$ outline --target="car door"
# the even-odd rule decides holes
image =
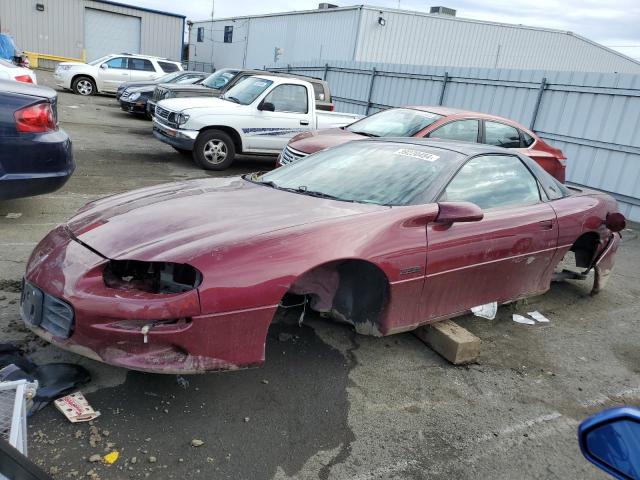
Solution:
[[[257,104],[252,120],[251,128],[247,135],[249,147],[254,150],[267,151],[275,153],[280,152],[291,138],[295,135],[311,128],[312,119],[310,95],[306,86],[298,84],[282,84],[277,86],[266,95],[262,101]],[[269,103],[274,106],[274,111],[270,111],[260,108]]]
[[[425,137],[459,141],[463,141],[476,143],[480,141],[480,125],[478,119],[462,119],[449,122],[435,128],[426,134]]]
[[[152,80],[157,77],[161,75],[161,73],[156,71],[151,61],[147,59],[141,58],[135,58],[129,57],[129,69],[131,73],[131,81],[143,81]]]
[[[130,71],[128,68],[128,59],[125,57],[114,57],[101,64],[100,73],[100,77],[102,84],[101,90],[109,92],[116,92],[117,88],[121,83],[130,81],[131,79]]]
[[[472,307],[496,301],[500,303],[547,290],[553,269],[552,262],[557,245],[558,227],[555,212],[549,203],[542,200],[538,182],[523,161],[516,155],[482,155],[471,158],[456,174],[440,196],[439,201],[467,201],[478,205],[484,210],[484,218],[479,222],[455,223],[449,226],[430,224],[427,228],[427,271],[422,302],[422,318],[433,319],[466,311]]]

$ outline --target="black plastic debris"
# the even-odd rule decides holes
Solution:
[[[51,363],[39,366],[30,360],[19,347],[11,344],[0,344],[0,381],[12,381],[24,379],[30,382],[37,380],[38,386],[30,414],[35,413],[57,398],[64,396],[74,391],[91,380],[90,374],[83,366],[67,363]]]

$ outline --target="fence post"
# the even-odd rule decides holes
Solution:
[[[324,67],[323,81],[324,80],[326,81],[328,73],[329,68],[329,64],[327,62]]]
[[[291,65],[289,64],[287,64],[287,72],[290,73],[291,69]]]
[[[366,115],[368,115],[371,107],[371,102],[374,84],[374,82],[376,74],[376,69],[374,66],[371,71],[370,81],[369,85],[366,110]]]
[[[546,89],[547,83],[547,79],[548,78],[544,77],[541,82],[538,92],[537,98],[531,120],[530,125],[530,130],[534,131],[534,128],[542,98],[544,90]]]
[[[442,82],[442,86],[439,99],[438,105],[443,105],[443,103],[446,87],[449,79],[448,72],[445,72],[444,75]]]

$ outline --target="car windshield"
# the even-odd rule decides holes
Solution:
[[[409,137],[414,135],[442,117],[441,115],[412,109],[400,108],[386,110],[360,120],[346,127],[346,130],[367,136],[376,137]]]
[[[105,61],[112,57],[108,55],[106,56],[104,56],[90,62],[88,62],[88,64],[94,66],[99,64]]]
[[[249,105],[268,88],[273,82],[269,80],[258,77],[248,77],[241,81],[226,92],[223,98],[243,105]]]
[[[438,179],[459,163],[448,160],[461,154],[428,146],[408,144],[357,141],[349,143],[311,155],[296,163],[285,166],[264,174],[246,178],[273,188],[288,190],[307,195],[361,203],[372,203],[382,205],[402,205],[423,204],[432,202],[439,184]]]
[[[202,83],[205,87],[216,89],[221,89],[232,79],[238,74],[238,70],[219,70],[206,78]]]

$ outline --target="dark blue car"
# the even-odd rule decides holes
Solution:
[[[0,80],[0,200],[43,194],[54,191],[62,187],[73,173],[75,166],[73,158],[71,141],[65,132],[58,127],[57,114],[57,95],[54,89],[18,82]]]

